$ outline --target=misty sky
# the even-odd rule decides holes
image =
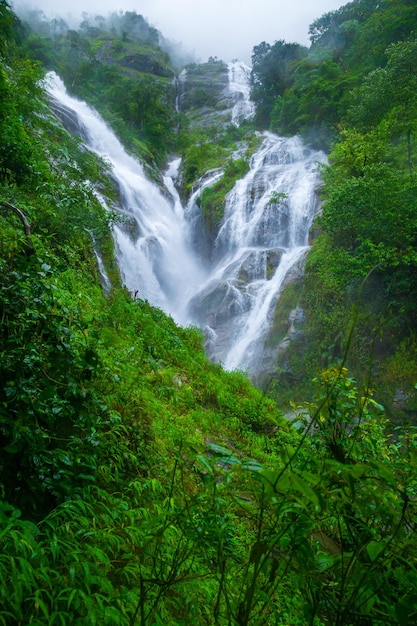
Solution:
[[[227,62],[236,59],[242,60],[249,64],[253,46],[265,41],[272,44],[278,39],[309,45],[308,28],[313,21],[324,13],[334,10],[348,2],[339,0],[89,0],[8,0],[18,11],[21,6],[35,7],[42,10],[49,17],[59,16],[67,19],[68,15],[79,16],[84,11],[105,16],[110,12],[133,10],[142,15],[167,38],[177,42],[181,42],[186,50],[195,54],[200,61],[206,61],[209,56],[216,56]]]

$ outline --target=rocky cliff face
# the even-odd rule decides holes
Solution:
[[[231,112],[232,100],[229,89],[228,66],[223,61],[211,60],[206,63],[198,65],[190,65],[181,73],[178,79],[178,107],[181,112],[186,113],[189,118],[192,127],[196,126],[207,127],[213,125],[222,125],[229,124],[231,120]]]
[[[189,65],[186,69],[180,76],[179,101],[179,107],[181,111],[186,112],[193,108],[208,109],[216,109],[227,108],[227,103],[223,101],[223,93],[228,85],[228,76],[227,65],[221,61],[208,61],[207,63]]]
[[[139,53],[134,53],[130,54],[127,54],[120,59],[119,63],[122,67],[139,72],[153,74],[153,75],[167,78],[172,77],[173,73],[171,69],[167,65],[162,63],[155,55]]]

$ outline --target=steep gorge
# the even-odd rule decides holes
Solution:
[[[260,145],[249,159],[247,174],[238,180],[224,198],[224,213],[208,253],[202,256],[198,243],[204,223],[202,219],[202,191],[225,175],[221,167],[203,176],[184,207],[176,187],[182,161],[174,155],[164,174],[162,188],[150,180],[138,160],[127,154],[111,130],[90,107],[68,95],[62,82],[55,75],[49,75],[48,90],[62,119],[76,120],[78,131],[91,151],[110,162],[112,174],[119,191],[119,204],[115,208],[125,219],[113,228],[117,258],[124,284],[134,296],[146,300],[173,316],[179,324],[196,324],[204,330],[206,350],[210,358],[230,369],[243,369],[256,381],[267,372],[273,376],[279,345],[264,351],[282,288],[300,274],[308,245],[309,231],[318,208],[319,164],[325,162],[325,154],[307,148],[299,138],[282,138],[266,132],[259,136]],[[226,81],[216,108],[206,107],[200,117],[219,120],[219,109],[224,124],[239,126],[240,122],[253,116],[253,106],[249,99],[249,68],[235,61],[220,73]],[[181,82],[186,94],[187,78],[183,76]],[[232,157],[236,159],[242,155],[238,150]]]

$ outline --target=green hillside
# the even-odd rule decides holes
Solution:
[[[236,143],[250,152],[249,129],[225,129],[216,143],[208,126],[191,124],[176,111],[172,64],[157,43],[157,33],[134,13],[112,31],[100,20],[71,32],[60,22],[29,27],[16,19],[5,0],[0,0],[0,545],[0,623],[6,625],[253,625],[352,625],[415,624],[417,612],[416,476],[417,442],[413,426],[394,429],[364,376],[359,387],[345,366],[343,345],[332,357],[330,344],[326,369],[311,370],[312,392],[291,406],[294,420],[284,419],[275,401],[250,383],[244,373],[227,373],[204,356],[200,331],[182,327],[146,301],[132,299],[122,285],[114,259],[111,223],[121,217],[103,210],[94,192],[97,188],[110,202],[116,194],[107,165],[86,151],[53,114],[39,82],[47,70],[57,69],[73,92],[95,104],[131,150],[147,162],[155,178],[169,151],[181,151],[186,159],[184,193],[204,165],[207,153],[214,163],[227,163]],[[311,254],[306,282],[317,290],[309,310],[324,303],[309,325],[320,324],[320,351],[344,314],[353,278],[360,284],[377,262],[371,275],[383,283],[390,305],[396,304],[397,335],[409,340],[413,336],[412,315],[414,244],[412,153],[414,91],[401,82],[409,97],[395,102],[402,115],[394,118],[372,81],[390,87],[415,45],[412,41],[392,47],[386,67],[362,82],[351,120],[332,155],[333,165],[326,174],[326,207],[319,227],[323,232]],[[374,217],[367,232],[365,220],[343,217],[363,189],[368,200],[382,197],[383,240]],[[397,365],[409,382],[415,380],[414,363],[409,357],[411,344],[398,344]],[[371,89],[380,104],[369,128],[360,106]],[[99,250],[112,285],[109,291],[102,289],[95,254]],[[402,198],[401,234],[393,226],[392,206]],[[372,140],[374,160],[362,159],[364,140]],[[348,222],[361,236],[358,247],[344,230]],[[375,295],[375,308],[383,323],[385,311]],[[350,334],[344,345],[359,350]],[[331,242],[331,262],[322,267]],[[334,306],[328,311],[329,293],[334,294]],[[217,211],[216,189],[210,198]],[[388,163],[374,162],[381,153]],[[230,166],[229,184],[236,174]]]

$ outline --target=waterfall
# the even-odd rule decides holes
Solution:
[[[81,135],[87,147],[110,164],[120,195],[119,210],[127,222],[115,225],[113,230],[117,259],[124,283],[132,293],[167,312],[180,324],[197,323],[204,331],[209,357],[230,369],[245,369],[252,377],[262,370],[264,346],[277,301],[284,286],[300,272],[308,246],[308,233],[318,208],[317,189],[320,179],[319,164],[325,162],[325,154],[307,148],[298,137],[282,138],[267,132],[263,134],[263,141],[251,159],[249,171],[226,196],[224,218],[213,248],[207,253],[200,204],[197,200],[205,186],[213,185],[223,174],[221,170],[209,171],[199,182],[186,207],[182,206],[175,184],[180,166],[180,158],[172,159],[163,176],[164,189],[149,180],[140,162],[127,153],[114,134],[95,111],[86,104],[68,95],[62,81],[52,72],[45,85],[55,108],[64,120]],[[238,62],[229,64],[229,94],[231,99],[232,122],[237,126],[244,119],[253,115],[253,106],[249,99],[249,68]]]
[[[302,265],[308,246],[308,235],[318,207],[317,188],[320,181],[319,163],[325,162],[325,154],[306,148],[298,137],[284,138],[265,132],[263,142],[251,159],[250,169],[246,176],[237,182],[226,198],[224,219],[214,245],[216,262],[206,282],[191,299],[190,309],[200,325],[204,328],[207,339],[207,349],[212,359],[221,362],[228,369],[243,368],[253,376],[262,371],[264,346],[277,301],[284,286],[302,271]]]
[[[116,224],[113,229],[117,259],[124,283],[131,293],[166,311],[179,323],[186,323],[186,311],[189,291],[201,283],[205,273],[187,238],[188,229],[185,221],[183,209],[174,185],[168,183],[175,177],[179,164],[178,158],[171,163],[165,175],[166,194],[155,184],[148,179],[140,162],[126,152],[121,143],[95,110],[68,94],[62,81],[54,72],[47,75],[46,87],[55,108],[60,114],[82,137],[87,147],[110,164],[113,177],[119,188],[120,200],[119,212],[125,217],[126,223]]]
[[[235,61],[228,64],[229,92],[232,98],[232,122],[235,126],[239,126],[242,120],[249,119],[255,115],[255,108],[254,104],[250,99],[250,79],[251,69],[243,63],[239,61]]]

